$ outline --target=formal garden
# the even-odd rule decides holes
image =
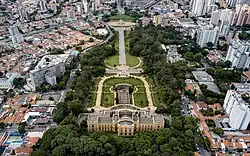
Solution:
[[[114,105],[114,92],[110,89],[118,84],[128,84],[132,86],[134,90],[133,89],[134,102],[136,106],[141,107],[147,107],[148,105],[147,97],[145,89],[144,84],[141,80],[134,78],[130,77],[126,78],[116,77],[111,77],[104,82],[102,92],[102,103],[101,105],[105,107],[109,107]]]

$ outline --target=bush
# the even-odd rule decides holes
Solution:
[[[205,121],[207,122],[206,123],[208,127],[215,127],[216,126],[214,121],[209,119]]]
[[[224,134],[224,132],[222,128],[214,128],[213,131],[215,134],[220,135],[220,136]]]

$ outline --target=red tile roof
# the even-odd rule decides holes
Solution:
[[[15,153],[17,154],[21,154],[32,153],[33,151],[33,149],[32,148],[28,148],[18,147],[15,149]]]

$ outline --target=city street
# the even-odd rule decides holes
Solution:
[[[182,106],[180,107],[182,108],[181,112],[183,116],[190,116],[189,106],[191,102],[191,100],[187,97],[185,95],[181,95]]]

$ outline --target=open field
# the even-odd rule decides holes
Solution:
[[[119,65],[119,55],[117,54],[118,55],[111,56],[106,59],[105,62],[108,66],[115,67]]]
[[[140,62],[140,61],[137,57],[133,56],[128,53],[126,53],[126,65],[130,67],[133,67],[139,64]]]
[[[126,54],[126,65],[130,67],[133,67],[139,64],[140,62],[140,60],[138,58],[127,53]],[[108,66],[115,67],[119,65],[119,55],[117,54],[118,55],[111,56],[106,59],[105,62]]]
[[[120,83],[126,83],[131,85],[140,86],[144,86],[143,82],[141,80],[134,78],[125,78],[115,77],[117,78],[113,78],[107,79],[104,83],[104,87],[105,85],[108,86],[113,86]]]
[[[132,21],[134,18],[130,16],[121,14],[119,15],[111,16],[110,19],[112,21],[119,20],[128,21]]]

